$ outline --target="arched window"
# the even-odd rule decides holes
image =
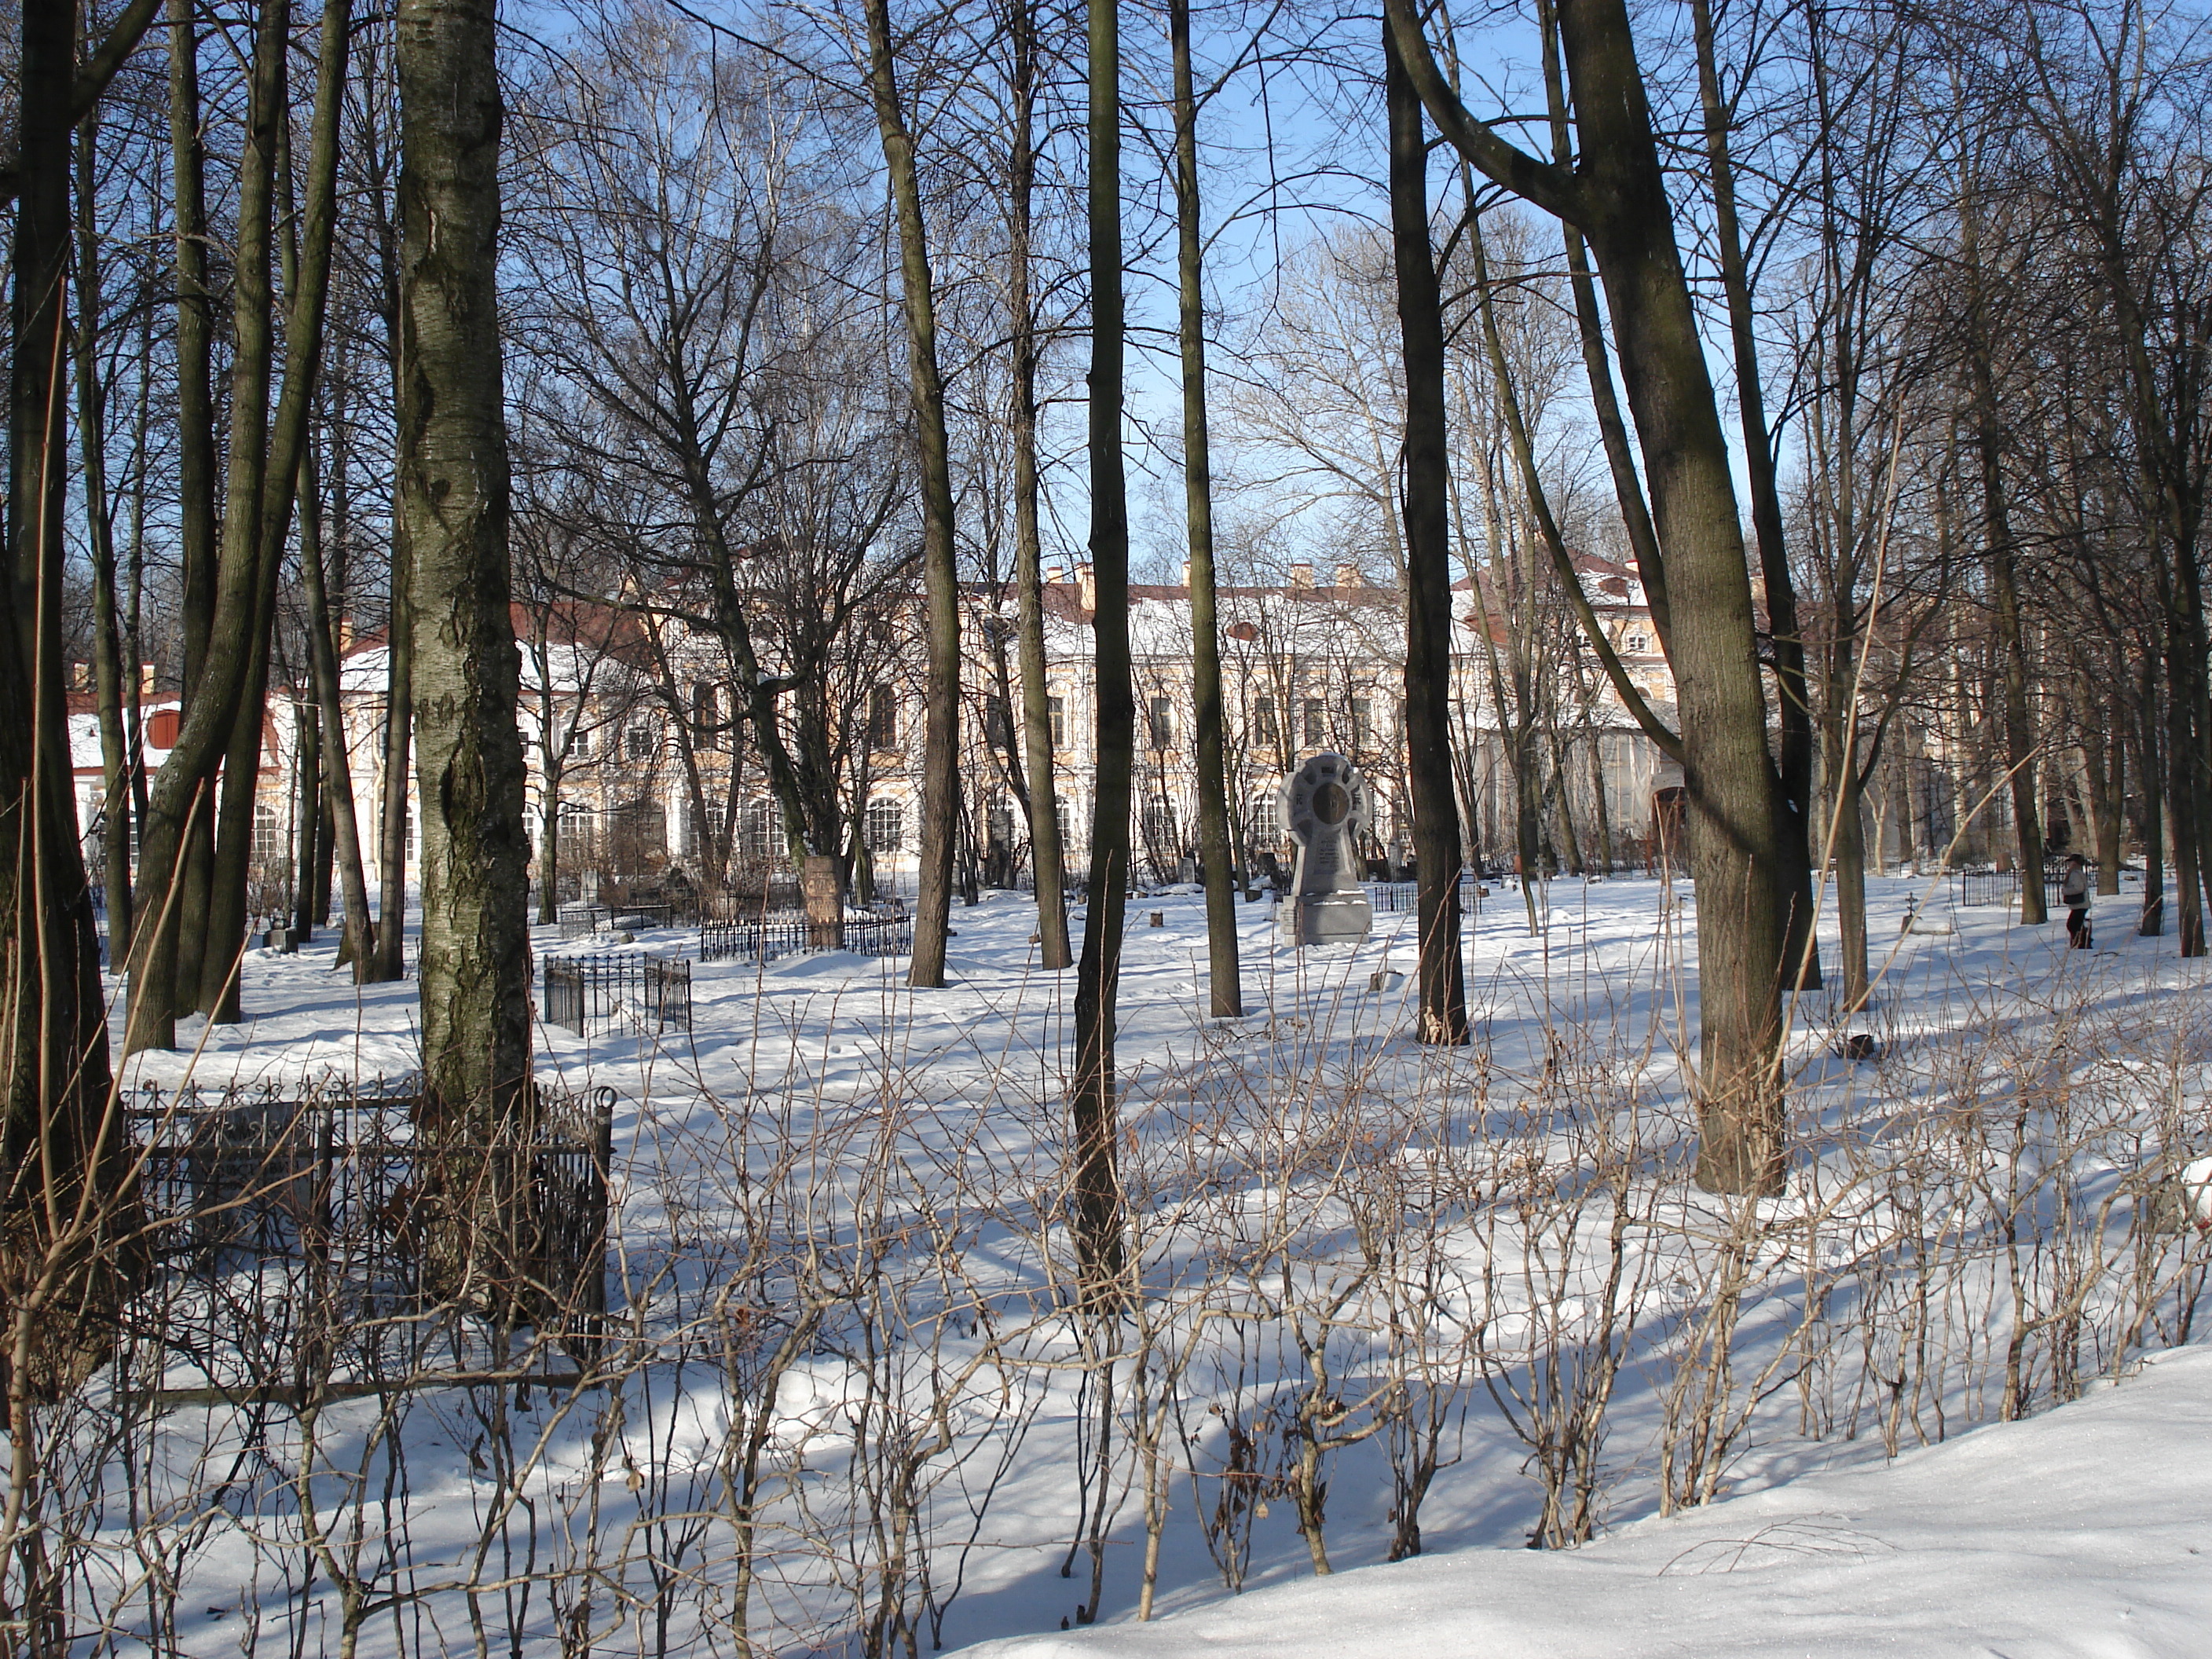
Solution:
[[[905,817],[903,804],[896,799],[879,797],[870,801],[866,813],[866,833],[869,850],[878,853],[896,853],[902,848],[904,838]]]

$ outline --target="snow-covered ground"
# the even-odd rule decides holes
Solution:
[[[2154,1357],[2139,1373],[2031,1420],[1987,1425],[1948,1443],[1905,1454],[1887,1468],[1802,1474],[1787,1483],[1661,1520],[1640,1522],[1571,1553],[1471,1549],[1272,1588],[1146,1625],[993,1642],[967,1650],[974,1659],[1136,1659],[1205,1654],[1218,1659],[1635,1659],[1896,1653],[1930,1659],[2183,1658],[2212,1650],[2212,1352],[2197,1347]]]
[[[1492,892],[1472,919],[1466,961],[1477,1042],[1456,1052],[1411,1042],[1413,916],[1383,914],[1364,947],[1278,951],[1266,904],[1243,906],[1245,1019],[1206,1021],[1202,901],[1187,890],[1133,901],[1121,995],[1122,1165],[1142,1298],[1107,1330],[1070,1310],[1063,1119],[1074,975],[1036,968],[1029,900],[1009,893],[957,911],[947,987],[909,991],[904,966],[841,953],[696,967],[691,1031],[540,1030],[544,1073],[616,1091],[616,1332],[599,1374],[550,1354],[550,1388],[385,1390],[343,1340],[322,1361],[354,1394],[306,1419],[269,1389],[296,1357],[256,1326],[313,1323],[249,1283],[170,1287],[169,1326],[219,1333],[201,1352],[142,1343],[128,1389],[262,1387],[242,1401],[169,1394],[157,1414],[56,1428],[81,1444],[80,1613],[191,1656],[359,1646],[361,1651],[865,1652],[1006,1638],[1138,1650],[1745,1652],[2193,1653],[2205,1603],[2180,1601],[2206,1512],[2203,1357],[2141,1358],[2194,1336],[2209,1249],[2177,1172],[2208,1152],[2206,969],[2132,933],[2133,894],[2104,902],[2094,956],[1991,908],[1955,908],[1954,882],[1872,882],[1876,1001],[1848,1022],[1817,992],[1794,1009],[1790,1189],[1757,1205],[1706,1199],[1689,1188],[1680,1053],[1696,1021],[1692,896],[1649,878],[1549,884],[1534,935],[1519,891]],[[180,1026],[181,1050],[131,1061],[134,1085],[399,1076],[414,1066],[415,986],[352,988],[325,941],[295,957],[248,955],[240,1027]],[[696,956],[697,934],[674,929],[620,949]],[[540,957],[596,947],[540,931]],[[1386,1563],[1418,1518],[1421,1559]],[[1837,1052],[1862,1031],[1880,1045],[1863,1063]],[[1131,1625],[1149,1577],[1157,1626]]]

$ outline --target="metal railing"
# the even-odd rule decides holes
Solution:
[[[1394,882],[1373,882],[1364,884],[1373,911],[1376,915],[1414,913],[1418,909],[1419,881]],[[1479,885],[1476,872],[1462,869],[1460,878],[1460,896],[1462,914],[1471,914],[1478,902]]]
[[[612,915],[611,907],[599,902],[579,902],[561,905],[556,914],[562,936],[565,939],[589,936],[610,922]]]
[[[544,958],[541,1012],[544,1023],[583,1035],[629,1019],[651,1030],[692,1029],[691,961],[685,959],[670,960],[633,952]]]
[[[2019,872],[1999,872],[1993,869],[1954,870],[1953,876],[1959,884],[1956,903],[1962,908],[2014,904],[2021,885]],[[2041,878],[2046,911],[2060,907],[2062,902],[2064,869],[2063,860],[2046,861]]]
[[[709,923],[702,927],[699,955],[700,961],[732,960],[766,963],[781,957],[826,949],[840,949],[862,956],[882,958],[910,954],[913,948],[913,920],[904,913],[845,918],[841,926],[811,923],[802,915]]]
[[[423,1305],[427,1261],[440,1254],[433,1194],[460,1193],[488,1182],[511,1195],[501,1207],[495,1259],[472,1270],[478,1277],[503,1279],[534,1325],[588,1364],[604,1326],[613,1090],[536,1087],[530,1110],[489,1130],[485,1141],[447,1131],[433,1141],[422,1129],[417,1081],[412,1078],[288,1085],[145,1088],[125,1095],[125,1115],[138,1150],[137,1200],[144,1211],[150,1255],[163,1276],[191,1275],[208,1287],[191,1299],[168,1298],[163,1325],[182,1352],[211,1353],[239,1330],[279,1334],[297,1330],[303,1307],[324,1307],[350,1335],[333,1359],[371,1376],[410,1375],[428,1363],[416,1346],[429,1338],[422,1321],[361,1316]]]

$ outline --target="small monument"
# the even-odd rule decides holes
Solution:
[[[1297,850],[1290,892],[1279,910],[1282,942],[1294,946],[1365,940],[1372,928],[1372,906],[1358,878],[1356,838],[1368,815],[1366,787],[1356,767],[1344,756],[1324,752],[1310,759],[1282,785],[1280,795],[1282,818]]]
[[[816,950],[841,950],[844,945],[842,889],[837,863],[832,856],[809,854],[804,860],[801,875],[802,896],[807,923],[809,948]]]

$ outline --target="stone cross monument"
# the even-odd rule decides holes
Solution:
[[[1310,759],[1285,781],[1280,790],[1281,817],[1297,850],[1291,892],[1279,908],[1282,942],[1295,946],[1365,939],[1371,931],[1372,907],[1358,877],[1356,837],[1368,814],[1366,786],[1355,766],[1341,755],[1322,753]]]

